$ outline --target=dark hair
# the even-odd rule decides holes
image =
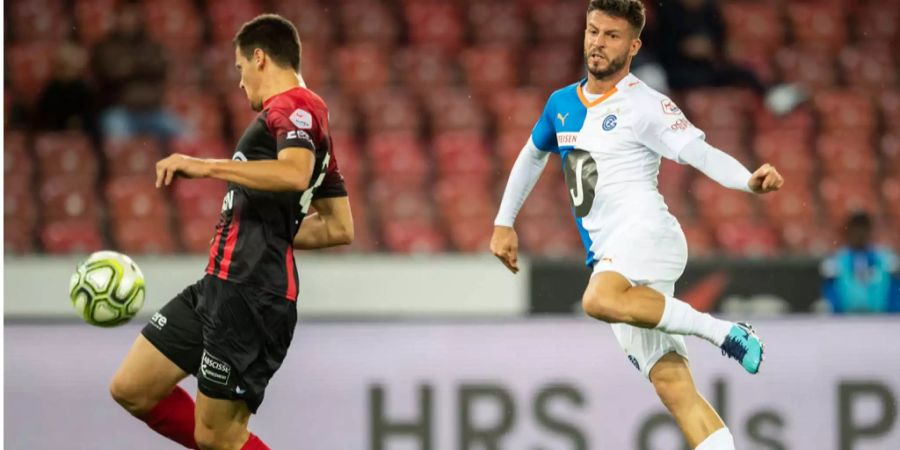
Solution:
[[[299,73],[301,57],[301,45],[297,30],[290,21],[277,14],[262,14],[244,24],[234,37],[233,42],[236,47],[240,49],[245,58],[250,59],[257,48],[261,49],[277,64],[284,67],[290,67]]]
[[[635,36],[639,36],[645,24],[645,8],[643,4],[640,0],[590,0],[588,7],[588,14],[595,10],[599,10],[610,16],[627,19],[633,30]]]
[[[872,221],[870,217],[867,212],[863,211],[855,211],[847,218],[846,225],[847,228],[861,228],[870,229],[872,226]]]

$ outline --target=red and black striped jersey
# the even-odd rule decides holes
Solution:
[[[329,131],[327,106],[320,97],[306,88],[297,87],[265,100],[262,111],[246,129],[239,141],[232,159],[240,161],[274,160],[282,149],[294,147],[307,148],[315,153],[315,167],[307,190],[298,192],[272,192],[255,190],[229,182],[215,236],[211,245],[206,272],[225,280],[255,286],[261,289],[293,300],[297,299],[297,273],[293,255],[292,242],[313,199],[346,196],[347,192],[334,155]]]

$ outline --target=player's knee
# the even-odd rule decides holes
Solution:
[[[625,321],[622,312],[614,295],[602,292],[587,292],[583,295],[582,302],[582,307],[586,314],[596,319],[611,323],[617,323]]]
[[[669,411],[674,413],[689,406],[697,394],[693,385],[690,381],[670,378],[661,378],[651,381],[659,398]]]
[[[110,395],[116,402],[133,415],[137,416],[141,416],[149,412],[153,408],[154,404],[139,387],[121,377],[117,376],[110,382],[109,389]]]

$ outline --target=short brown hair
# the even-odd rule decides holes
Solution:
[[[590,0],[588,7],[588,14],[595,10],[599,10],[610,16],[627,19],[633,30],[636,37],[640,35],[645,24],[645,8],[643,4],[640,0]]]
[[[290,67],[299,73],[301,57],[301,45],[298,32],[290,21],[277,14],[262,14],[244,24],[234,37],[233,42],[247,60],[251,58],[255,49],[258,48],[262,50],[277,64],[284,67]]]

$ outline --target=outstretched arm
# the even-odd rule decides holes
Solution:
[[[690,142],[678,153],[677,162],[684,164],[689,164],[723,186],[732,189],[756,193],[765,193],[778,190],[783,184],[783,178],[772,165],[765,164],[752,174],[739,162],[734,158],[720,150],[710,145],[702,139],[698,138]]]
[[[202,159],[179,154],[174,154],[158,162],[156,166],[156,187],[168,186],[176,175],[192,178],[210,177],[242,185],[248,188],[263,191],[302,191],[308,188],[315,161],[315,154],[308,149],[293,147],[280,150],[277,160],[238,161],[219,159]]]
[[[293,240],[293,248],[298,249],[316,249],[351,244],[354,238],[354,228],[350,205],[347,196],[314,199],[312,205],[316,212],[306,216]]]
[[[496,256],[514,273],[518,272],[517,256],[518,242],[516,233],[512,227],[518,213],[527,197],[540,177],[548,161],[549,153],[539,150],[530,138],[528,143],[524,146],[512,168],[509,179],[502,198],[498,214],[494,222],[495,228],[490,245],[492,253]]]

